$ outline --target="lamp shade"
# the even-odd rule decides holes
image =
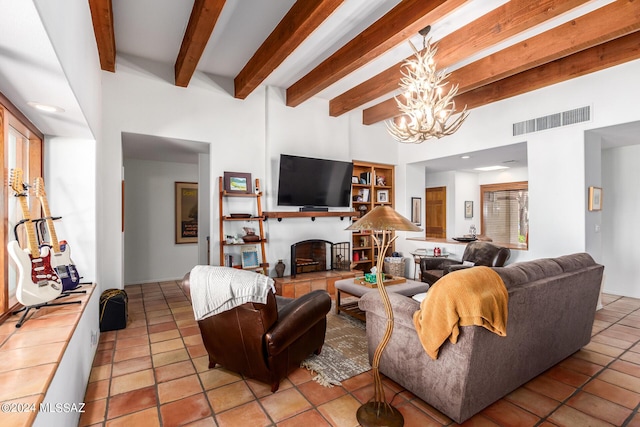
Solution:
[[[392,208],[388,206],[377,206],[372,210],[350,226],[345,230],[365,230],[388,231],[422,231],[422,229],[398,213]]]

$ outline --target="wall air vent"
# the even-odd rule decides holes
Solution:
[[[590,105],[576,109],[570,110],[520,122],[513,124],[513,136],[545,130],[558,127],[565,126],[588,121],[590,120]]]

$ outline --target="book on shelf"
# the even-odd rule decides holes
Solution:
[[[364,172],[360,173],[360,183],[363,184],[369,185],[371,182],[371,173],[369,172]]]

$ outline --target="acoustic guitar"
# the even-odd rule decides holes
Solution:
[[[27,199],[27,187],[23,181],[23,173],[21,169],[17,168],[11,171],[10,184],[21,206],[27,238],[27,248],[22,249],[18,241],[14,240],[8,243],[8,251],[18,268],[18,281],[16,291],[16,299],[25,306],[36,306],[53,300],[61,295],[62,287],[60,280],[50,265],[50,256],[48,247],[39,248],[37,243],[35,225],[31,219]]]
[[[34,186],[35,194],[40,201],[44,216],[50,240],[46,245],[51,250],[50,259],[50,263],[57,275],[62,280],[63,291],[67,291],[75,289],[78,285],[80,281],[80,277],[75,266],[70,256],[71,249],[65,240],[59,241],[55,230],[53,219],[50,212],[42,177],[37,177],[34,181]]]

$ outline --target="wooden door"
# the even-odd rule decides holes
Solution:
[[[425,237],[430,238],[446,238],[446,187],[426,188],[425,207],[426,216],[425,221]]]

